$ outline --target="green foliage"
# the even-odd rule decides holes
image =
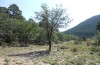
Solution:
[[[58,37],[58,40],[62,42],[65,41],[65,34],[63,33],[57,33]]]
[[[57,33],[59,32],[54,32],[52,36],[52,41],[55,43],[59,43],[57,42],[61,40],[58,40],[58,36]]]
[[[36,18],[41,21],[38,23],[36,23],[31,17],[28,21],[22,16],[22,12],[16,4],[11,4],[8,8],[4,7],[0,7],[0,45],[5,46],[28,46],[30,44],[43,44],[51,42],[51,41],[55,43],[68,41],[69,40],[73,40],[77,38],[76,36],[71,35],[67,35],[63,33],[61,33],[58,31],[58,27],[59,28],[65,25],[65,23],[69,23],[70,19],[69,19],[68,15],[64,15],[64,13],[67,11],[61,7],[63,6],[56,6],[56,8],[49,9],[47,5],[45,4],[44,4],[40,7],[44,10],[40,12],[37,12],[37,16]],[[67,18],[67,22],[65,21]]]
[[[75,40],[79,40],[79,37],[73,35],[62,33],[58,32],[57,35],[58,36],[58,40],[62,42],[66,41]]]
[[[74,40],[78,42],[79,43],[81,42],[77,40],[80,40],[79,37],[72,35],[66,34],[59,32],[54,32],[52,39],[52,41],[57,43],[58,42],[62,42],[60,43],[64,42]]]
[[[100,32],[96,32],[98,33],[95,35],[95,37],[97,40],[97,41],[96,45],[99,46],[100,46]]]
[[[5,62],[4,65],[9,65],[10,59],[5,59],[4,62]]]
[[[71,51],[73,52],[77,52],[79,50],[76,48],[72,48]]]
[[[100,31],[100,20],[96,27],[97,30]]]
[[[81,41],[80,40],[76,40],[75,39],[74,44],[81,44]]]
[[[9,11],[10,18],[17,19],[24,19],[22,15],[22,11],[20,11],[19,7],[15,4],[11,4],[8,8],[8,13]]]
[[[84,62],[86,62],[82,59],[77,59],[70,62],[74,65],[84,65]]]
[[[69,40],[67,41],[72,40],[78,40],[80,38],[74,35],[69,34],[65,34],[65,40]]]
[[[49,52],[51,49],[51,45],[52,37],[54,32],[58,30],[57,29],[61,27],[70,22],[70,20],[68,14],[65,15],[66,11],[65,8],[64,10],[62,6],[56,6],[55,8],[49,9],[49,7],[45,4],[43,4],[41,5],[42,11],[38,12],[36,12],[36,19],[38,19],[41,23],[40,24],[41,28],[42,26],[46,32],[47,39],[49,46]],[[54,38],[57,39],[57,37]]]
[[[98,29],[96,36],[97,41],[98,39],[97,45],[100,46],[100,20],[96,27],[97,31]]]
[[[10,5],[8,8],[2,7],[0,7],[0,39],[1,45],[5,46],[6,45],[5,44],[10,46],[16,45],[19,41],[19,44],[24,44],[24,45],[28,43],[30,39],[36,39],[36,35],[39,29],[39,28],[38,24],[33,21],[35,20],[32,20],[26,21],[22,15],[21,12],[16,4],[14,4]],[[6,43],[4,44],[2,43]]]
[[[94,46],[92,46],[91,49],[91,51],[95,52],[99,52],[100,51],[100,47]]]

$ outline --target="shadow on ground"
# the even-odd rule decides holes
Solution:
[[[6,55],[9,56],[14,56],[27,57],[39,57],[46,56],[50,54],[49,51],[37,51],[33,52],[20,54],[16,54]]]

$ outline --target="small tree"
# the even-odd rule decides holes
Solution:
[[[42,11],[38,12],[36,12],[36,19],[37,19],[42,22],[43,25],[42,25],[46,32],[47,39],[49,46],[49,51],[51,51],[51,40],[53,32],[59,28],[64,26],[64,25],[69,23],[70,21],[68,14],[67,15],[66,10],[61,7],[63,6],[56,6],[56,8],[49,9],[47,5],[46,4],[42,4],[41,9],[42,7]]]
[[[100,20],[96,27],[96,28],[100,33]]]
[[[100,46],[100,32],[97,32],[96,36],[97,42],[98,40],[97,46]]]
[[[98,31],[96,35],[96,39],[98,40],[98,44],[97,44],[99,47],[100,43],[100,20],[99,22],[96,27],[96,28]]]

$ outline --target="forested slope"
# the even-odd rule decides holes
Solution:
[[[78,35],[76,36],[83,37],[90,37],[95,35],[96,31],[96,26],[97,24],[100,20],[100,15],[95,15],[97,16],[94,16],[86,20],[74,27],[64,32],[64,33],[69,34]]]

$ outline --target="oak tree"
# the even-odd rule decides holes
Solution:
[[[46,32],[47,40],[48,42],[47,43],[49,44],[49,48],[48,51],[51,51],[51,45],[52,39],[51,39],[54,31],[61,27],[63,27],[71,21],[67,12],[66,13],[66,9],[64,9],[61,5],[59,6],[54,7],[56,8],[49,9],[49,7],[45,4],[43,4],[41,5],[42,11],[38,12],[36,12],[36,19],[38,19],[41,23],[42,21],[42,25],[44,29]]]

